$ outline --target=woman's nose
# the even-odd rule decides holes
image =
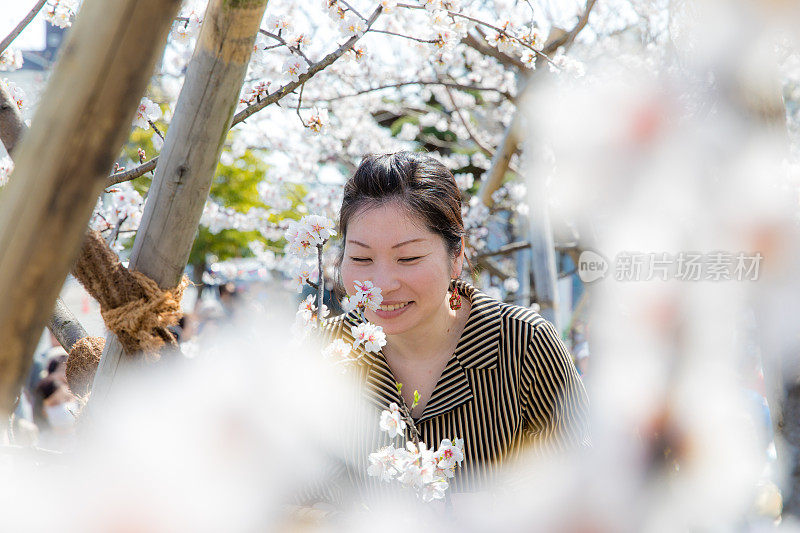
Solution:
[[[372,283],[381,289],[383,296],[390,292],[399,288],[400,286],[400,281],[395,271],[390,267],[378,267],[373,273]]]

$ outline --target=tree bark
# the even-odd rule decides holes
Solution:
[[[8,413],[30,367],[32,353],[81,242],[90,216],[107,174],[128,132],[139,99],[145,88],[180,3],[176,0],[86,0],[72,28],[33,120],[33,126],[15,152],[16,164],[14,175],[0,199],[0,311],[0,410]]]
[[[47,326],[64,349],[69,352],[78,340],[89,335],[86,331],[62,300],[58,297],[53,311],[48,320]]]
[[[197,43],[155,173],[146,202],[142,220],[133,245],[129,267],[145,274],[165,290],[177,286],[186,266],[226,134],[229,129],[267,0],[236,1],[232,0],[212,0],[208,6]],[[125,355],[120,342],[110,334],[93,385],[92,402],[103,401],[111,392],[116,377],[140,366],[144,358],[134,354]]]

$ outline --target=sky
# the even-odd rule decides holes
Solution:
[[[32,8],[36,4],[36,0],[2,0],[2,7],[0,10],[0,39],[8,35],[27,14]],[[44,7],[37,16],[13,42],[11,46],[23,50],[39,50],[44,48],[45,36],[45,32]]]

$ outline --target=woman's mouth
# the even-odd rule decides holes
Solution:
[[[392,318],[404,312],[414,301],[409,301],[407,302],[403,302],[390,304],[386,304],[380,305],[379,309],[376,312],[377,316],[381,318]]]

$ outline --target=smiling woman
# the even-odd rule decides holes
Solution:
[[[464,258],[460,192],[451,173],[440,162],[423,154],[403,152],[365,157],[353,177],[346,182],[339,224],[344,243],[340,259],[339,287],[352,291],[356,281],[369,281],[382,290],[382,306],[365,312],[366,319],[384,328],[387,344],[377,353],[360,350],[355,379],[371,405],[381,411],[393,402],[413,406],[412,393],[419,390],[419,401],[411,413],[421,434],[420,440],[431,445],[455,436],[464,438],[464,464],[452,481],[452,492],[479,490],[491,482],[499,464],[516,458],[527,446],[542,451],[556,451],[588,444],[586,393],[570,356],[552,325],[532,310],[495,301],[459,278]],[[359,420],[350,434],[343,477],[362,498],[385,491],[378,481],[367,476],[367,454],[389,443],[387,434],[370,431],[369,420],[377,420],[376,412],[354,413]],[[328,321],[322,330],[328,341],[338,338],[353,342],[351,328],[362,323],[358,313],[352,312]],[[397,381],[404,384],[400,393],[396,386]]]

